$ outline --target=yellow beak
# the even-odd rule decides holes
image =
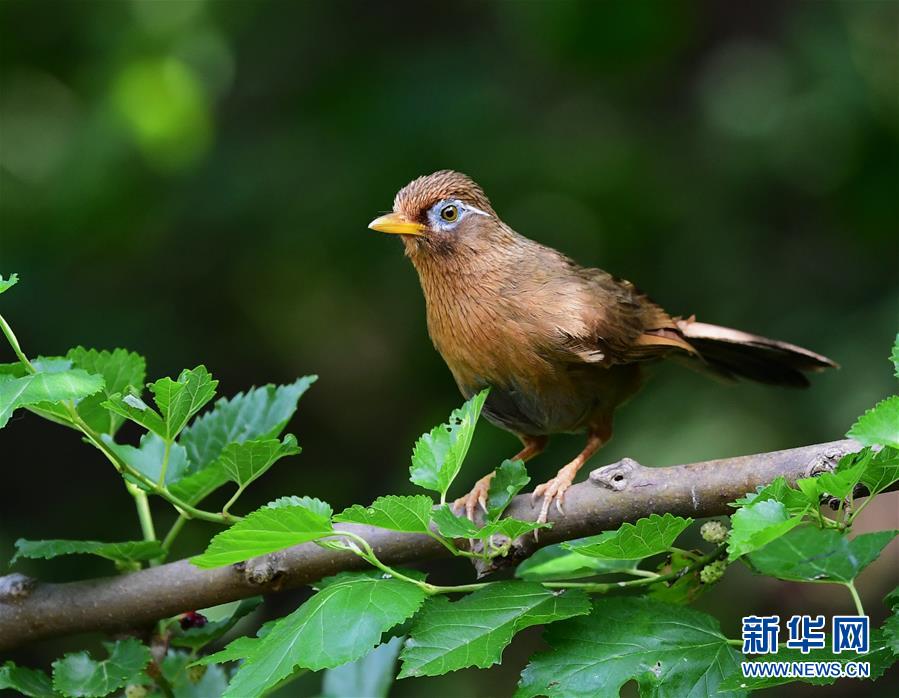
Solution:
[[[372,221],[368,226],[370,229],[386,233],[406,235],[414,235],[419,236],[424,234],[425,226],[419,223],[411,222],[400,214],[394,213],[390,213],[379,217]]]

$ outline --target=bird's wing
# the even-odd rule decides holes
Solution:
[[[653,360],[674,352],[696,354],[695,350],[684,337],[677,323],[678,319],[670,316],[630,282],[613,276],[599,269],[578,269],[584,295],[580,321],[572,332],[560,327],[563,337],[563,346],[572,361],[604,365],[608,365]]]

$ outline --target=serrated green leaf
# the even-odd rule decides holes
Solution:
[[[195,505],[216,490],[230,481],[220,464],[212,464],[198,471],[182,477],[168,486],[172,494],[191,505]],[[178,444],[174,444],[173,448],[183,448]]]
[[[636,568],[639,560],[602,559],[579,554],[563,548],[560,543],[539,549],[516,568],[515,576],[530,581],[552,581],[562,579],[574,579],[622,571]]]
[[[533,625],[550,623],[590,612],[588,597],[577,590],[550,591],[535,583],[520,581],[506,581],[493,584],[452,603],[445,597],[431,597],[416,619],[401,655],[402,666],[399,678],[414,676],[434,676],[472,666],[486,668],[499,662],[503,651],[517,632]]]
[[[888,488],[899,479],[899,450],[888,447],[885,447],[875,452],[871,451],[871,457],[867,461],[867,466],[861,478],[861,482],[866,486],[871,496],[875,496]]]
[[[296,437],[289,433],[282,441],[276,439],[257,439],[232,443],[226,446],[217,460],[225,474],[242,488],[248,485],[263,474],[281,458],[298,454],[301,450],[297,445]]]
[[[314,497],[293,495],[291,496],[283,496],[264,505],[268,508],[275,508],[299,506],[307,508],[319,516],[327,519],[333,517],[333,509],[328,503]]]
[[[236,607],[231,615],[216,621],[211,620],[201,627],[190,628],[172,636],[170,642],[172,646],[186,647],[196,651],[204,647],[222,636],[234,627],[238,621],[256,609],[262,601],[262,597],[253,597],[241,601]]]
[[[212,410],[199,416],[181,434],[179,442],[187,449],[191,462],[200,470],[217,459],[226,445],[236,442],[240,443],[253,439],[268,439],[278,437],[296,410],[298,400],[316,380],[317,376],[305,376],[291,384],[278,386],[270,385],[252,389],[229,398],[218,399]]]
[[[346,522],[371,525],[391,530],[412,533],[427,533],[433,501],[426,495],[404,496],[392,495],[378,498],[369,506],[354,505],[333,518],[335,522]]]
[[[192,558],[191,563],[202,568],[212,568],[247,560],[251,558],[324,537],[333,533],[330,519],[321,513],[305,506],[281,506],[276,508],[264,507],[253,512],[213,538],[203,555]]]
[[[103,390],[80,401],[77,408],[80,416],[94,431],[114,435],[124,420],[122,416],[103,407],[102,403],[115,393],[125,393],[131,390],[139,391],[144,383],[146,366],[145,359],[138,354],[119,348],[112,351],[89,349],[79,346],[68,351],[66,357],[74,367],[105,378]]]
[[[19,279],[17,273],[11,273],[7,279],[4,279],[2,275],[0,275],[0,295],[6,291],[17,283]]]
[[[18,694],[32,698],[55,698],[59,695],[53,690],[50,677],[42,671],[18,666],[13,661],[6,661],[0,668],[0,689],[8,689],[18,692]]]
[[[358,660],[325,671],[322,686],[322,698],[386,698],[394,679],[396,660],[404,641],[404,637],[394,637],[389,641],[376,647],[373,651]]]
[[[849,662],[867,661],[871,666],[871,675],[868,680],[873,681],[881,677],[886,670],[896,659],[891,653],[880,631],[875,629],[870,635],[870,651],[863,655],[852,652],[843,652],[835,655],[828,649],[812,649],[804,655],[801,650],[780,646],[775,656],[762,660],[752,660],[758,663],[774,661],[781,662],[824,662],[844,665]],[[833,684],[838,678],[830,677],[778,678],[774,677],[745,677],[739,672],[728,677],[718,688],[723,691],[732,690],[754,691],[795,682],[821,686]],[[864,690],[853,684],[853,689],[859,695],[865,694]],[[826,648],[831,647],[831,637],[825,636]]]
[[[878,557],[883,549],[899,532],[894,530],[862,534],[851,539],[835,530],[806,526],[792,531],[772,541],[762,548],[749,554],[748,559],[754,569],[766,575],[792,581],[807,581],[845,583],[851,582],[864,568]]]
[[[479,527],[466,517],[457,515],[454,513],[449,505],[445,504],[432,511],[431,517],[440,534],[448,538],[476,538],[480,529]]]
[[[893,654],[899,656],[899,610],[894,610],[892,614],[885,621],[883,627],[883,635],[885,644]]]
[[[193,369],[184,369],[175,382],[169,377],[160,379],[149,385],[149,389],[153,395],[158,408],[165,420],[166,433],[160,435],[170,442],[180,433],[190,419],[214,397],[218,381],[213,379],[205,366],[201,365]]]
[[[107,434],[101,434],[100,438],[119,458],[154,482],[158,482],[161,474],[161,470],[165,455],[166,444],[161,436],[154,432],[148,432],[141,436],[139,447],[135,447],[116,443],[112,437]],[[166,470],[165,483],[169,485],[183,478],[189,470],[190,466],[187,457],[186,450],[177,443],[172,443],[169,448],[168,464]]]
[[[671,547],[678,536],[693,522],[693,518],[684,518],[667,513],[662,516],[653,514],[634,523],[625,523],[617,531],[610,531],[574,542],[562,544],[564,548],[580,554],[600,558],[623,559],[640,559],[666,551]]]
[[[503,535],[513,540],[525,534],[538,529],[551,527],[551,523],[542,523],[506,518],[479,527],[466,517],[455,514],[449,506],[445,504],[431,511],[431,517],[440,534],[449,538],[485,539],[498,535]]]
[[[899,395],[894,395],[880,402],[860,417],[846,435],[867,446],[881,445],[899,448]]]
[[[194,660],[193,665],[208,665],[218,663],[223,663],[242,660],[251,654],[261,638],[271,630],[280,619],[269,621],[262,625],[257,632],[257,637],[242,636],[236,638],[221,650],[212,654]]]
[[[862,452],[850,454],[843,457],[833,471],[822,473],[814,478],[817,485],[818,498],[824,494],[841,499],[847,497],[852,493],[855,486],[860,480],[868,466],[871,456],[871,451],[863,450]]]
[[[499,466],[490,484],[487,505],[487,521],[494,521],[498,520],[514,496],[524,488],[530,481],[523,462],[519,460],[512,461],[507,459]]]
[[[21,558],[38,559],[51,559],[62,555],[79,554],[90,554],[105,558],[120,564],[128,564],[152,559],[164,554],[164,550],[158,541],[132,541],[113,543],[57,539],[32,541],[20,538],[15,542],[16,552],[10,562],[11,565]]]
[[[378,579],[363,575],[353,579],[348,579],[326,586],[298,609],[276,623],[268,634],[257,640],[233,679],[225,696],[240,697],[258,695],[292,673],[298,667],[316,670],[336,667],[364,656],[379,642],[384,632],[414,614],[424,601],[425,593],[419,586],[395,579]]]
[[[516,698],[543,696],[551,698],[593,698],[597,696],[617,696],[625,683],[633,679],[638,683],[641,695],[656,698],[677,698],[714,695],[723,681],[739,671],[738,655],[728,644],[715,618],[687,607],[669,604],[645,598],[612,597],[597,599],[590,614],[549,626],[543,637],[553,649],[535,654],[522,674]],[[738,690],[729,695],[743,695]]]
[[[151,658],[150,650],[133,637],[113,643],[102,643],[109,654],[108,659],[101,661],[93,660],[87,652],[71,653],[53,662],[53,688],[67,696],[78,697],[98,697],[105,696],[127,684],[138,677]]]
[[[79,400],[98,392],[103,388],[103,378],[80,369],[72,369],[55,372],[41,372],[17,378],[5,377],[0,382],[0,428],[4,427],[15,409],[22,407],[56,403],[65,400]]]
[[[773,499],[765,500],[755,499],[752,504],[742,507],[731,516],[731,532],[728,538],[728,554],[730,562],[749,552],[759,549],[802,523],[802,516],[790,516],[784,504]]]
[[[733,502],[730,506],[737,508],[761,501],[774,500],[782,503],[789,515],[802,515],[812,506],[818,506],[818,499],[814,494],[811,500],[803,491],[790,487],[783,476],[780,476],[767,485],[759,487],[756,493],[749,493]]]
[[[120,416],[130,420],[164,438],[166,431],[166,425],[162,416],[138,396],[131,393],[115,393],[101,403],[102,407]]]
[[[410,470],[410,480],[421,487],[440,493],[442,503],[445,499],[446,493],[459,471],[467,453],[488,391],[484,390],[472,397],[460,408],[453,411],[447,423],[436,427],[428,433],[419,438],[414,448]]]

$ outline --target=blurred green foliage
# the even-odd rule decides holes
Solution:
[[[291,426],[305,451],[290,468],[274,471],[257,483],[258,503],[285,493],[318,495],[338,508],[404,488],[413,440],[461,401],[449,374],[427,339],[421,293],[399,243],[366,230],[369,219],[390,208],[394,192],[414,176],[450,166],[482,183],[499,214],[518,231],[636,282],[669,310],[803,344],[840,362],[843,370],[819,376],[807,392],[788,392],[752,385],[723,387],[677,367],[662,367],[641,396],[619,413],[616,438],[595,463],[630,455],[647,464],[670,464],[839,438],[858,413],[891,390],[886,353],[899,320],[899,90],[895,3],[547,2],[398,3],[174,0],[2,0],[0,15],[0,273],[19,272],[24,283],[2,302],[28,353],[55,355],[75,345],[134,348],[147,356],[150,380],[205,361],[225,394],[314,372],[321,376]],[[113,520],[116,539],[139,535],[131,506],[114,472],[62,429],[50,440],[38,419],[26,415],[7,427],[0,452],[0,558],[16,537],[104,539]],[[461,480],[473,480],[518,449],[513,437],[487,426],[480,430]],[[492,669],[495,688],[464,672],[430,684],[456,695],[505,694],[517,675],[514,646],[507,655],[514,666]],[[565,436],[530,467],[536,482],[544,479],[580,447]],[[85,575],[99,571],[78,559],[56,574]],[[192,551],[210,532],[199,523],[181,552]],[[54,655],[52,647],[24,657],[32,665]],[[397,689],[415,692],[415,679]]]

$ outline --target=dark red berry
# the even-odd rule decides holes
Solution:
[[[183,630],[187,630],[193,628],[200,628],[206,625],[208,621],[205,616],[195,611],[191,611],[184,614],[180,619],[180,625]]]

